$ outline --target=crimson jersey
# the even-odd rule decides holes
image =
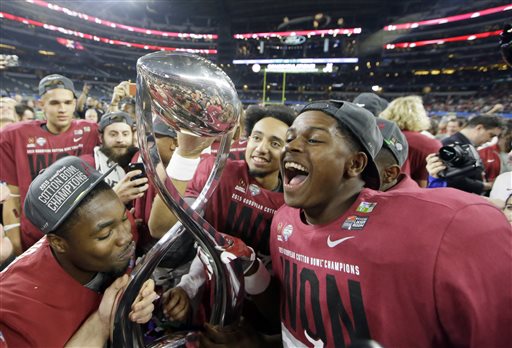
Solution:
[[[498,144],[494,144],[486,147],[482,149],[478,150],[481,159],[484,166],[485,175],[487,181],[493,182],[500,173],[506,171],[506,169],[502,171],[501,164],[500,150]]]
[[[274,213],[284,202],[283,193],[271,191],[261,188],[255,179],[249,175],[247,164],[244,160],[236,161],[228,159],[219,184],[206,205],[204,217],[218,231],[240,238],[257,252],[266,256],[269,255],[269,236],[270,226]],[[185,197],[197,197],[201,191],[213,167],[215,157],[210,156],[202,160],[186,190]]]
[[[233,160],[244,160],[245,158],[245,152],[247,144],[247,139],[239,139],[237,140],[231,144],[228,157]],[[211,146],[211,155],[212,155],[216,156],[218,152],[220,145],[220,141],[215,141]]]
[[[512,231],[502,212],[478,196],[451,189],[438,188],[434,190],[416,189],[381,192],[365,189],[347,212],[331,223],[316,226],[303,223],[300,210],[285,206],[279,209],[272,223],[270,244],[273,268],[281,289],[281,313],[283,344],[289,347],[346,347],[355,339],[372,338],[385,347],[507,347],[512,341],[512,276]]]
[[[0,297],[1,301],[0,312],[0,331],[4,336],[9,347],[63,347],[90,314],[98,308],[102,295],[85,287],[64,271],[54,257],[46,237],[41,240],[19,257],[0,274]]]
[[[409,146],[408,157],[406,161],[402,167],[402,171],[407,174],[415,181],[422,180],[426,181],[428,178],[428,173],[426,169],[426,158],[428,154],[437,153],[442,145],[439,140],[430,138],[429,137],[418,132],[406,131],[402,131],[407,140]]]
[[[42,169],[46,168],[58,159],[69,155],[78,156],[85,154],[92,153],[94,148],[99,142],[97,127],[96,123],[83,120],[73,120],[70,127],[66,132],[56,135],[42,128],[46,121],[34,120],[35,121],[20,122],[6,127],[0,131],[0,180],[19,187],[20,197],[22,208],[29,185]],[[22,212],[21,221],[21,235],[23,251],[25,250],[41,238],[43,234],[28,221]]]

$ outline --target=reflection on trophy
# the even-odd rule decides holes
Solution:
[[[137,63],[137,106],[138,136],[142,157],[149,178],[163,200],[180,221],[163,236],[145,256],[132,273],[132,279],[121,299],[115,317],[113,342],[115,347],[143,347],[144,343],[140,327],[128,319],[131,304],[145,280],[149,278],[164,256],[179,248],[179,239],[185,237],[194,238],[206,255],[213,273],[212,280],[213,295],[212,313],[209,319],[211,324],[226,325],[234,322],[239,318],[243,297],[243,278],[241,266],[235,259],[231,262],[222,262],[219,252],[225,242],[223,237],[196,212],[205,205],[217,185],[228,154],[233,130],[237,124],[241,111],[241,105],[234,86],[229,78],[222,70],[206,59],[192,54],[181,53],[157,52],[141,57]],[[153,123],[156,116],[179,132],[202,137],[217,137],[222,136],[219,151],[212,171],[201,193],[194,203],[189,206],[183,199],[169,178],[162,178],[157,175],[157,167],[162,166],[160,156],[155,150]],[[186,341],[186,334],[181,337],[163,338],[151,346],[161,347],[182,347]]]

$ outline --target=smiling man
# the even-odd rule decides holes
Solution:
[[[366,188],[364,179],[373,187],[378,188],[378,173],[374,169],[374,160],[382,144],[382,136],[371,113],[351,103],[342,101],[323,101],[307,104],[288,131],[281,163],[286,204],[277,211],[272,222],[270,242],[274,279],[270,278],[264,267],[254,265],[245,275],[245,288],[270,321],[281,320],[282,344],[286,347],[346,347],[359,341],[374,340],[386,347],[503,347],[511,342],[512,311],[503,308],[505,303],[511,303],[512,278],[503,275],[512,273],[512,237],[510,226],[501,211],[480,197],[451,189],[425,190],[412,185],[382,192]],[[245,344],[243,335],[227,332],[208,336],[216,343]]]
[[[3,211],[4,224],[11,227],[6,233],[11,240],[17,255],[37,241],[43,234],[28,221],[22,209],[23,204],[29,184],[38,174],[42,170],[60,158],[70,155],[78,156],[84,154],[91,153],[98,142],[97,123],[81,120],[72,120],[76,105],[76,97],[72,81],[61,75],[53,74],[45,77],[39,82],[39,87],[45,120],[35,120],[13,124],[3,129],[0,135],[0,180],[8,184],[13,197],[5,203]]]
[[[351,103],[341,101],[314,102],[306,106],[288,131],[282,161],[285,204],[276,214],[272,224],[270,242],[273,268],[281,293],[281,302],[280,313],[284,346],[308,346],[343,347],[361,339],[374,339],[386,347],[495,347],[508,345],[511,339],[512,312],[503,308],[503,303],[511,303],[512,278],[503,275],[512,273],[512,236],[509,225],[501,212],[480,197],[451,189],[426,190],[413,187],[380,192],[365,188],[365,181],[376,189],[378,183],[374,160],[383,141],[373,115]],[[252,275],[267,280],[257,271]]]
[[[133,220],[130,220],[126,208],[104,180],[108,173],[101,174],[82,160],[72,155],[59,160],[42,172],[30,185],[25,202],[25,213],[32,223],[45,233],[44,237],[0,274],[0,297],[2,301],[0,308],[0,333],[10,347],[62,347],[67,343],[73,346],[104,347],[112,328],[112,315],[116,298],[128,282],[128,277],[123,275],[133,263],[135,244],[133,237]],[[142,287],[129,315],[131,320],[138,323],[144,323],[150,319],[156,295],[153,280],[148,280]]]
[[[80,156],[101,173],[111,172],[104,180],[112,187],[123,203],[129,205],[135,199],[142,197],[148,188],[148,180],[146,177],[133,179],[137,175],[141,174],[141,170],[129,170],[128,165],[138,150],[134,145],[133,132],[134,124],[132,119],[129,114],[120,111],[105,114],[100,120],[98,130],[100,134],[101,145],[94,148],[93,154]]]
[[[269,234],[272,218],[275,212],[283,203],[282,183],[279,173],[280,154],[285,144],[286,131],[295,118],[295,111],[285,106],[269,106],[267,107],[252,107],[247,110],[245,117],[245,128],[249,134],[244,160],[227,160],[219,185],[210,198],[204,212],[205,219],[218,231],[240,238],[257,252],[268,266],[270,260],[269,251]],[[174,290],[173,295],[182,299],[174,299],[168,313],[172,319],[182,320],[189,299],[195,296],[198,289],[204,282],[206,278],[201,262],[194,262],[190,272]],[[190,203],[199,195],[214,165],[215,157],[209,156],[201,161],[191,181],[173,180]],[[175,223],[176,219],[157,195],[154,202],[149,224],[151,234],[158,239]],[[178,147],[170,162],[171,167],[177,155],[191,157],[191,151],[184,152],[189,147],[178,137]],[[196,158],[201,151],[195,151]],[[196,141],[196,137],[188,138]]]

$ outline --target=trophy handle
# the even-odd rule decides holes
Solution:
[[[136,268],[132,272],[130,282],[120,300],[115,316],[114,322],[113,343],[114,347],[144,347],[143,336],[139,325],[130,321],[128,315],[131,310],[131,306],[144,282],[149,278],[169,249],[188,231],[210,258],[214,276],[214,298],[210,323],[223,326],[231,323],[239,318],[244,295],[243,280],[243,272],[240,264],[236,262],[226,264],[221,261],[219,253],[214,247],[224,245],[224,238],[196,211],[205,205],[218,184],[228,155],[233,132],[229,132],[222,137],[220,147],[211,173],[202,191],[191,206],[186,203],[169,179],[164,183],[156,173],[156,168],[149,151],[155,144],[148,141],[148,137],[153,136],[153,121],[150,96],[143,76],[138,73],[136,99],[138,135],[142,158],[146,166],[148,177],[157,189],[159,195],[180,221],[171,228],[150,250]],[[179,346],[185,342],[181,341],[168,342],[167,347]],[[170,195],[165,194],[167,189]],[[157,159],[161,162],[159,154]]]

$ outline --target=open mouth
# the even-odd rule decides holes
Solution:
[[[308,178],[309,174],[309,170],[304,166],[296,162],[289,161],[291,162],[284,162],[284,185],[289,188],[297,187],[303,184],[306,179]]]

